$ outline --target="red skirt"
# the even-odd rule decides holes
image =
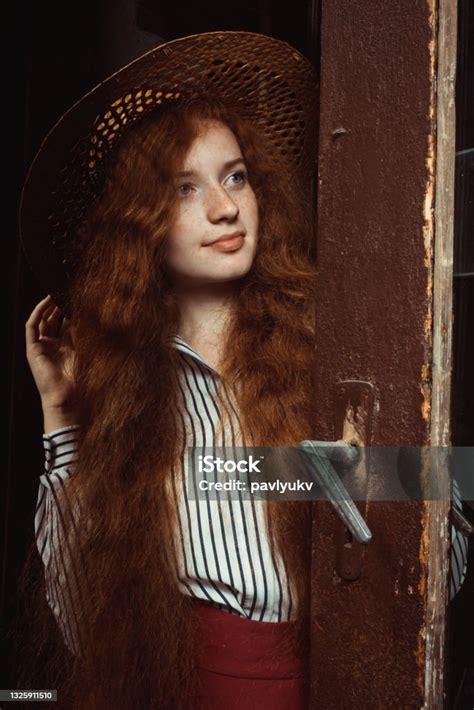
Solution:
[[[295,621],[279,622],[261,622],[234,615],[207,604],[198,602],[195,607],[196,619],[198,626],[199,651],[196,684],[197,699],[192,706],[194,710],[291,710],[307,710],[309,703],[309,686],[304,655],[297,641]]]

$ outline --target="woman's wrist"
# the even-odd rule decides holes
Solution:
[[[75,411],[59,406],[43,406],[43,419],[44,433],[46,434],[51,431],[69,426],[78,424],[78,417]]]

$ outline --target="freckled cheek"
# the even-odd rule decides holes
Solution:
[[[246,216],[247,223],[246,226],[248,229],[252,228],[255,230],[255,234],[258,234],[259,217],[259,213],[258,206],[255,196],[251,195],[243,199],[240,208],[242,214]]]

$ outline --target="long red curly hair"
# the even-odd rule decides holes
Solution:
[[[80,634],[81,654],[69,657],[57,634],[47,656],[56,670],[60,699],[69,710],[89,709],[190,708],[196,641],[192,619],[192,599],[178,590],[171,552],[177,512],[165,491],[180,454],[178,354],[171,341],[179,326],[179,312],[165,264],[165,239],[177,209],[174,177],[205,120],[221,121],[232,130],[240,146],[259,207],[259,234],[256,259],[242,283],[226,332],[220,373],[223,384],[235,390],[246,443],[262,446],[290,446],[315,435],[316,417],[313,388],[315,274],[310,241],[312,212],[307,190],[260,129],[234,108],[218,100],[179,102],[141,120],[116,149],[102,193],[85,222],[76,275],[69,291],[75,346],[76,405],[80,427],[79,455],[74,474],[68,482],[70,498],[80,501],[81,521],[70,534],[75,563],[80,571],[80,597],[76,612]],[[307,643],[310,567],[310,502],[270,501],[266,509],[272,545],[280,552],[297,591],[298,629],[303,643]]]

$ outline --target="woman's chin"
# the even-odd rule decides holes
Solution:
[[[250,264],[245,268],[223,269],[218,273],[208,277],[208,283],[213,282],[220,283],[231,282],[242,279],[244,277],[249,273],[251,266]]]
[[[252,266],[251,261],[244,264],[222,264],[208,271],[195,272],[191,273],[182,273],[176,277],[175,282],[183,284],[185,283],[197,285],[201,284],[206,286],[206,284],[231,282],[242,278],[248,274]]]

